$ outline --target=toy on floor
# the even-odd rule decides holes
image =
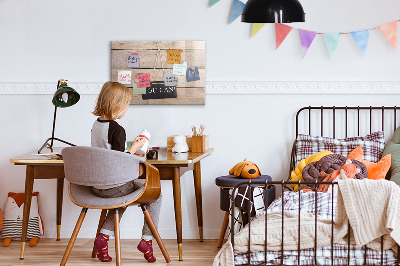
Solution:
[[[172,152],[182,153],[183,152],[188,152],[189,150],[189,148],[186,141],[186,137],[185,136],[181,136],[177,135],[178,136],[175,136],[173,140],[175,144],[176,145],[172,148]]]
[[[3,241],[3,246],[5,247],[9,246],[10,242],[13,240],[21,240],[22,227],[24,202],[24,193],[17,193],[9,192],[7,201],[4,210],[4,215],[3,226],[1,230],[1,234]],[[43,224],[40,217],[38,209],[38,196],[39,192],[33,192],[32,196],[30,213],[28,225],[27,239],[31,240],[29,243],[30,247],[35,246],[41,235],[43,235]]]
[[[244,161],[237,163],[229,172],[230,175],[234,175],[238,177],[240,176],[241,177],[251,179],[256,178],[261,175],[261,173],[258,166],[254,163],[250,161],[247,161],[247,157]]]

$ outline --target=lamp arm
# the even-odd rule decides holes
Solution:
[[[50,148],[54,147],[53,146],[53,142],[55,133],[56,117],[57,110],[57,106],[56,105],[54,110],[53,125],[52,130],[51,141]]]

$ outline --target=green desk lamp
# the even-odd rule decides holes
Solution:
[[[55,107],[54,113],[53,124],[52,134],[51,138],[48,138],[39,150],[37,154],[40,154],[42,150],[46,147],[50,148],[51,152],[53,152],[53,141],[56,140],[74,147],[75,145],[66,141],[54,137],[56,119],[57,107],[63,108],[72,106],[78,102],[80,98],[79,93],[75,90],[67,85],[67,80],[59,80],[57,85],[57,89],[53,96],[52,102]],[[51,141],[50,143],[49,145],[49,141]]]

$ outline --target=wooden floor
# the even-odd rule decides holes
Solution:
[[[122,254],[122,265],[170,265],[170,266],[177,265],[212,265],[213,259],[219,250],[216,248],[217,244],[217,240],[204,240],[204,242],[199,242],[199,240],[183,240],[183,261],[178,261],[178,252],[176,240],[163,240],[172,261],[170,264],[166,263],[156,242],[154,240],[153,247],[157,260],[155,264],[150,264],[143,258],[143,254],[136,249],[136,247],[140,240],[121,240]],[[59,265],[68,243],[69,239],[63,239],[60,241],[55,241],[55,239],[40,239],[36,247],[32,247],[26,246],[25,257],[24,261],[19,259],[20,249],[20,242],[12,241],[9,247],[4,247],[0,246],[0,265],[4,266],[13,265]],[[93,245],[93,240],[89,239],[77,239],[68,261],[67,265],[115,265],[114,259],[114,246],[113,239],[111,239],[109,248],[110,254],[113,258],[113,263],[103,263],[96,259],[91,258],[91,253]]]

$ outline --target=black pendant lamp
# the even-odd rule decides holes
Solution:
[[[251,23],[282,23],[301,22],[305,22],[305,14],[303,8],[301,4],[298,0],[248,0],[244,7],[242,14],[242,22]]]

